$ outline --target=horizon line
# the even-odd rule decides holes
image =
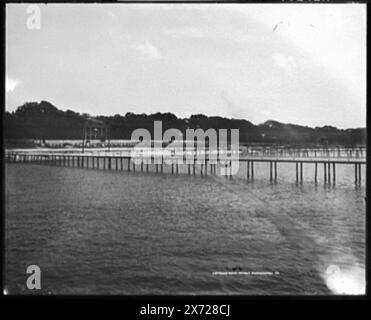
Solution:
[[[118,113],[109,115],[97,114],[93,114],[72,110],[74,109],[66,108],[64,111],[51,102],[46,100],[41,100],[39,101],[33,101],[25,102],[11,111],[7,110],[7,107],[5,107],[4,112],[14,113],[20,108],[28,104],[34,104],[32,103],[40,104],[43,102],[47,103],[51,105],[60,111],[64,112],[71,111],[76,113],[82,116],[87,115],[95,118],[102,117],[113,117],[117,115],[122,117],[126,117],[126,114],[131,113],[135,115],[144,115],[149,116],[157,114],[171,114],[175,116],[179,120],[185,120],[189,119],[193,116],[198,116],[196,115],[204,116],[208,118],[220,118],[228,120],[246,121],[256,126],[263,125],[270,121],[278,123],[284,125],[291,125],[305,127],[313,129],[318,128],[330,127],[334,128],[338,130],[346,130],[367,129],[367,122],[363,128],[362,126],[354,127],[340,128],[334,125],[329,124],[325,124],[321,126],[312,126],[304,124],[300,124],[288,122],[283,122],[273,119],[268,119],[263,122],[259,123],[255,123],[245,118],[236,118],[226,117],[218,115],[210,115],[203,113],[194,113],[187,117],[180,117],[175,113],[168,111],[157,111],[148,114],[143,112],[141,113],[137,113],[132,111],[128,111],[124,114]]]

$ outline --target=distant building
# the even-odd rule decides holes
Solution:
[[[85,123],[84,125],[83,146],[83,150],[85,146],[92,146],[92,145],[94,141],[101,142],[102,142],[105,146],[106,142],[109,148],[110,140],[110,129],[108,125],[103,121],[92,118],[87,118]]]

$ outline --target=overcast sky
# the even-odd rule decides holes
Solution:
[[[37,30],[27,29],[27,5],[12,4],[6,7],[6,109],[12,111],[25,102],[46,100],[63,110],[69,109],[94,115],[111,115],[129,112],[142,113],[171,112],[182,118],[197,113],[247,119],[256,124],[270,119],[312,126],[333,125],[341,128],[366,126],[366,8],[364,4],[305,5],[283,4],[229,4],[151,4],[139,4],[41,5],[41,27]]]

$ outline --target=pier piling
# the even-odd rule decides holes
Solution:
[[[250,178],[250,161],[247,161],[247,180],[251,179]]]
[[[255,179],[254,178],[254,161],[251,161],[251,180]]]
[[[359,177],[358,182],[360,185],[361,181],[361,164],[358,164],[359,168],[358,167]]]
[[[177,175],[182,173],[192,175],[191,169],[195,177],[197,162],[199,160],[200,175],[204,176],[216,174],[218,164],[208,158],[201,160],[194,157],[193,163],[187,161],[182,170],[182,166],[175,158],[168,164],[164,162],[164,156],[158,156],[158,161],[154,161],[153,155],[150,162],[145,161],[142,154],[139,170],[134,162],[131,169],[131,157],[107,153],[92,153],[82,154],[78,151],[69,153],[63,150],[46,152],[37,150],[36,152],[12,151],[6,152],[5,156],[6,162],[43,164],[55,166],[86,168],[91,169],[98,169],[102,165],[103,169],[114,170],[113,165],[116,171],[121,170],[125,170],[125,161],[128,161],[127,171],[151,172],[150,164],[156,165],[156,174],[161,170],[161,173],[168,172],[164,165],[168,166],[171,165],[171,175]],[[362,164],[367,163],[362,157],[364,153],[344,150],[332,150],[330,154],[325,150],[321,151],[299,152],[294,153],[294,155],[303,158],[279,158],[286,155],[282,152],[274,153],[265,151],[264,156],[256,156],[250,151],[248,158],[241,158],[237,160],[232,160],[228,155],[220,165],[225,167],[225,177],[232,179],[234,161],[246,162],[246,180],[254,180],[254,161],[261,163],[265,163],[269,162],[269,178],[270,182],[277,181],[277,162],[290,163],[295,164],[296,182],[303,183],[303,169],[304,163],[313,163],[314,168],[314,183],[317,184],[319,180],[319,170],[318,165],[323,164],[324,184],[331,184],[336,185],[336,180],[340,178],[336,176],[336,164],[354,165],[354,180],[356,184],[361,184],[362,178]],[[312,159],[313,154],[319,157],[330,157],[328,158]],[[291,150],[288,154],[293,155]]]
[[[330,162],[327,163],[328,169],[328,177],[327,181],[330,185],[331,181],[331,169]]]
[[[274,164],[274,179],[276,183],[277,181],[277,161],[275,161]]]
[[[270,163],[270,181],[274,180],[273,179],[272,168],[273,165],[271,160]]]
[[[300,162],[300,182],[303,183],[303,162]]]
[[[298,169],[299,171],[298,167],[299,165],[297,161],[296,163],[296,182],[300,181],[299,180],[299,174]]]
[[[333,184],[335,184],[336,180],[336,169],[335,162],[333,162]]]

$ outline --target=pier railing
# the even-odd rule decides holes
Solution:
[[[6,150],[5,157],[7,162],[48,164],[71,167],[111,170],[119,170],[147,172],[154,166],[156,173],[164,173],[164,166],[171,166],[171,174],[179,174],[179,166],[186,166],[188,175],[215,175],[221,172],[232,179],[233,174],[232,169],[235,162],[246,163],[246,180],[254,180],[254,163],[262,162],[269,163],[269,175],[270,181],[277,181],[278,172],[277,163],[295,163],[296,182],[303,183],[303,163],[312,164],[314,170],[313,179],[316,184],[319,178],[318,167],[323,165],[323,181],[327,184],[336,182],[336,164],[354,165],[354,182],[358,185],[362,180],[362,173],[361,166],[366,164],[366,152],[348,152],[336,153],[314,151],[308,152],[288,152],[284,153],[252,152],[248,153],[228,151],[223,152],[216,150],[215,154],[202,152],[180,152],[176,150],[171,154],[166,156],[158,150],[142,150],[134,154],[129,150],[112,150],[108,152],[103,150],[87,150],[83,153],[77,150],[46,150]]]

